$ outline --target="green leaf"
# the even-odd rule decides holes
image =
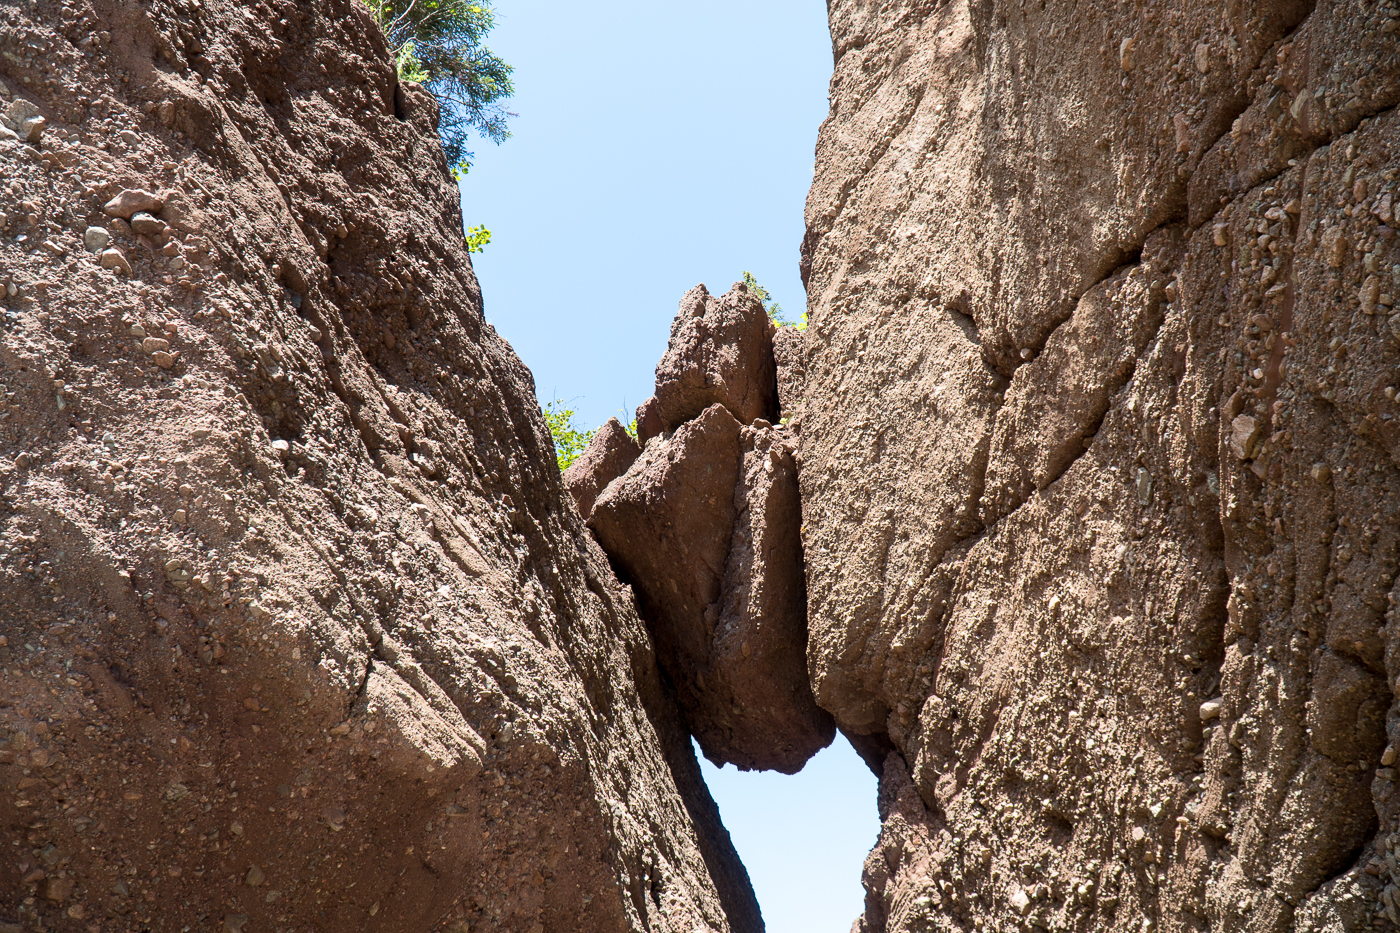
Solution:
[[[483,226],[473,226],[466,229],[464,240],[465,245],[469,253],[481,253],[485,246],[490,243],[492,236],[491,231]]]
[[[556,451],[556,462],[561,473],[569,467],[577,459],[592,440],[597,431],[579,431],[572,422],[576,412],[566,407],[566,403],[557,398],[543,406],[543,414],[552,437]]]

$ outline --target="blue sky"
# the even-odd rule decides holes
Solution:
[[[649,395],[680,297],[698,282],[722,293],[749,269],[796,318],[805,300],[798,272],[804,201],[810,182],[817,129],[826,112],[832,53],[821,0],[644,4],[627,0],[605,6],[537,0],[501,0],[489,47],[515,67],[513,138],[498,147],[482,140],[462,192],[465,223],[489,227],[494,241],[473,259],[483,285],[486,316],[533,370],[540,397],[572,400],[584,427],[596,426],[625,404],[632,409]]]
[[[499,21],[487,45],[515,67],[513,138],[499,147],[482,141],[462,190],[465,223],[491,228],[494,241],[474,258],[484,295],[486,316],[533,371],[541,400],[559,397],[577,411],[579,427],[593,427],[651,395],[655,364],[663,353],[679,298],[698,282],[721,293],[749,269],[795,319],[805,306],[797,262],[817,129],[825,115],[832,54],[821,0],[750,2],[577,4],[543,0],[498,0]],[[744,773],[703,764],[707,781],[754,882],[770,933],[846,933],[862,908],[861,865],[878,832],[874,778],[840,737],[796,776]]]

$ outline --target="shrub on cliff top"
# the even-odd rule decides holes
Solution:
[[[582,453],[597,433],[598,429],[580,431],[572,424],[576,411],[567,408],[562,400],[556,399],[543,405],[543,413],[556,449],[556,459],[562,474]],[[633,440],[637,440],[637,420],[633,418],[623,423],[624,429]],[[626,413],[619,409],[618,414],[626,419]]]
[[[487,0],[364,0],[385,34],[393,51],[400,79],[421,83],[438,99],[441,109],[439,128],[448,163],[464,174],[466,160],[472,157],[465,147],[471,130],[498,143],[509,137],[507,118],[511,116],[499,103],[512,94],[511,67],[481,44],[495,23],[495,13]]]
[[[807,325],[807,314],[805,310],[797,322],[790,322],[783,315],[781,306],[773,299],[771,295],[756,279],[750,271],[743,271],[743,284],[762,302],[770,320],[779,326],[792,326],[803,331]]]
[[[560,399],[555,399],[544,406],[543,413],[555,445],[557,463],[561,473],[569,467],[582,453],[591,441],[596,431],[579,431],[572,422],[576,412],[566,407],[566,403]]]

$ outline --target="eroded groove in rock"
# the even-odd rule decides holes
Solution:
[[[762,930],[752,890],[703,786],[677,705],[658,672],[647,632],[560,482],[529,373],[482,318],[479,289],[462,243],[459,199],[437,140],[437,105],[425,90],[397,82],[389,51],[362,4],[13,3],[0,10],[0,176],[0,305],[0,840],[0,927],[62,930],[113,929]]]
[[[896,750],[882,768],[882,839],[867,865],[866,930],[1043,929],[1261,931],[1388,928],[1400,919],[1400,881],[1385,853],[1397,847],[1395,653],[1400,472],[1396,371],[1400,371],[1397,102],[1400,91],[1400,9],[1391,3],[1237,4],[1230,11],[1184,1],[1137,8],[1064,4],[838,3],[829,5],[837,61],[802,251],[809,296],[805,388],[798,421],[813,690],[846,732],[887,737]],[[912,119],[900,105],[914,86],[924,95]],[[1138,243],[1142,258],[1113,272]]]

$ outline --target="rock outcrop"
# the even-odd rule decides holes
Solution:
[[[578,459],[563,472],[563,480],[574,500],[582,518],[586,521],[591,513],[598,494],[612,481],[625,473],[641,452],[637,443],[616,418],[610,418],[596,433]]]
[[[659,663],[674,684],[685,720],[706,756],[716,763],[794,773],[835,736],[833,720],[815,704],[806,668],[806,604],[794,438],[752,413],[771,409],[777,385],[770,324],[760,302],[740,284],[718,302],[700,285],[683,298],[667,352],[657,370],[656,397],[638,409],[638,422],[668,401],[674,418],[697,398],[721,398],[647,446],[625,475],[607,486],[594,506],[588,523],[625,581],[633,585],[654,639]],[[748,411],[750,424],[736,420],[735,411]]]
[[[0,133],[0,306],[0,930],[761,930],[756,902],[703,784],[679,711],[654,662],[650,637],[561,485],[530,375],[482,317],[479,290],[463,245],[459,198],[439,146],[433,97],[396,79],[389,49],[361,3],[92,3],[9,4],[0,11],[0,88],[11,127]]]
[[[666,428],[660,416],[655,398],[651,397],[636,408],[635,415],[638,442],[643,446],[652,438],[665,432]]]
[[[741,422],[747,424],[761,418],[773,419],[776,406],[776,378],[772,347],[773,327],[760,300],[739,282],[722,298],[712,297],[703,285],[698,285],[684,296],[672,325],[668,349],[656,368],[655,404],[657,413],[668,431],[694,418],[711,405],[722,404]]]
[[[806,592],[800,538],[801,514],[794,440],[784,429],[759,421],[740,430],[741,470],[734,492],[735,525],[722,583],[722,606],[711,639],[713,693],[727,709],[727,759],[742,769],[774,769],[792,774],[835,737],[832,717],[814,703],[806,666]]]
[[[868,868],[864,931],[1002,929],[1284,931],[1389,928],[1399,919],[1395,772],[1400,476],[1397,179],[1400,175],[1400,9],[1392,2],[1045,4],[834,0],[829,6],[836,65],[808,208],[802,267],[808,285],[807,380],[798,423],[809,596],[809,664],[818,701],[845,730],[895,746],[883,769],[886,827]]]

